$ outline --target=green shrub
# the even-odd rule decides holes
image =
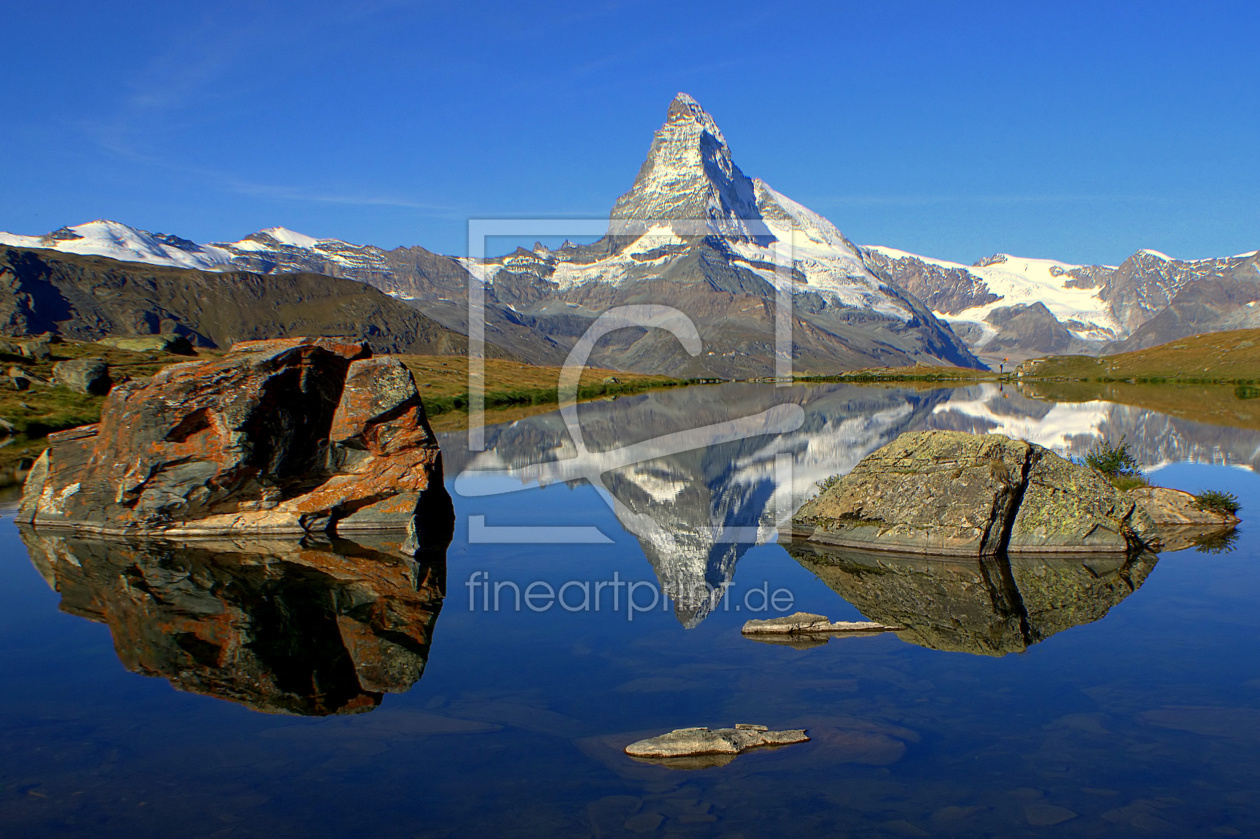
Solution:
[[[1236,496],[1231,493],[1214,490],[1208,490],[1194,496],[1194,502],[1196,507],[1201,510],[1224,515],[1236,515],[1241,508]]]
[[[1104,476],[1118,489],[1122,491],[1148,485],[1147,481],[1143,475],[1123,436],[1118,443],[1113,444],[1105,440],[1100,441],[1094,445],[1084,457],[1085,464]]]

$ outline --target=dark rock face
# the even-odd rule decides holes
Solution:
[[[101,358],[88,358],[58,362],[52,370],[56,382],[78,393],[103,395],[108,392],[112,384],[108,364]]]
[[[137,535],[286,534],[411,528],[417,548],[449,538],[454,514],[442,483],[440,455],[410,373],[395,358],[372,358],[366,343],[319,339],[288,339],[243,343],[221,359],[168,366],[149,381],[128,382],[115,388],[106,400],[100,423],[49,436],[50,446],[33,467],[25,485],[19,520],[41,527],[69,527],[90,532]]]
[[[1260,302],[1260,271],[1252,264],[1249,276],[1240,270],[1231,278],[1207,278],[1184,284],[1165,308],[1146,321],[1124,340],[1108,345],[1108,352],[1126,352],[1144,349],[1200,333],[1260,327],[1260,315],[1255,304]]]
[[[1047,354],[1082,349],[1084,342],[1079,341],[1049,310],[1044,303],[1038,302],[1031,305],[1022,305],[994,308],[985,320],[999,329],[998,335],[984,348],[991,353],[999,350],[1016,349]]]
[[[310,274],[260,275],[239,271],[217,272],[159,266],[41,250],[0,246],[0,336],[54,332],[76,340],[93,341],[113,335],[183,337],[201,347],[226,347],[240,341],[297,335],[353,336],[371,340],[377,351],[449,354],[465,350],[466,338],[441,326],[416,310],[363,283]],[[37,349],[34,341],[23,345],[27,356]]]
[[[22,535],[36,568],[61,596],[61,610],[109,625],[119,658],[129,671],[168,679],[175,688],[237,702],[263,712],[309,715],[349,714],[369,711],[380,705],[384,693],[405,692],[422,676],[445,589],[445,557],[441,552],[412,559],[400,554],[398,541],[200,541],[181,545],[160,541],[91,540],[22,527]]]
[[[873,274],[888,283],[903,288],[920,300],[933,311],[948,314],[956,314],[970,308],[994,302],[1002,298],[991,291],[983,278],[963,268],[949,268],[912,257],[895,258],[871,248],[859,248],[862,261]]]
[[[796,541],[784,545],[789,554],[872,621],[905,627],[896,633],[902,640],[931,649],[997,656],[1022,650],[1068,628],[1099,620],[1116,604],[1139,588],[1158,561],[1155,553],[1074,555],[1018,554],[978,558],[913,556],[832,547],[816,543]]]
[[[1260,280],[1260,258],[1256,255],[1187,261],[1168,259],[1148,251],[1138,251],[1106,278],[1102,293],[1117,320],[1129,330],[1136,330],[1169,307],[1185,288],[1206,280],[1231,286],[1242,283],[1253,284]],[[1170,340],[1189,334],[1220,329],[1206,324],[1204,328],[1166,338]],[[1141,346],[1129,346],[1125,349],[1137,349]]]
[[[1134,503],[1093,470],[1071,463],[1043,447],[997,435],[976,435],[950,431],[909,432],[863,459],[847,476],[801,507],[791,522],[793,536],[833,545],[926,554],[990,556],[1006,551],[1125,552],[1155,537],[1153,525]]]

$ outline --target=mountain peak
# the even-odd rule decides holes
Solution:
[[[713,118],[687,93],[678,93],[669,105],[665,122],[655,134],[650,149],[631,190],[619,198],[610,214],[613,222],[631,222],[631,232],[636,230],[635,222],[655,220],[707,222],[706,229],[729,238],[750,239],[765,235],[758,210],[754,184],[735,164],[724,137]],[[679,230],[682,235],[696,235],[694,230]]]
[[[280,244],[301,248],[312,248],[319,243],[327,240],[311,237],[284,227],[277,226],[264,229],[246,238],[257,241],[265,237]]]
[[[683,92],[679,92],[672,101],[667,111],[667,124],[693,123],[700,127],[701,131],[709,133],[719,144],[725,145],[725,140],[715,121],[692,96]]]

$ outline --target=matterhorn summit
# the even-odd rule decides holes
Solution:
[[[705,221],[710,231],[727,237],[744,239],[765,238],[766,232],[760,222],[754,183],[735,164],[723,134],[709,114],[688,94],[679,92],[669,107],[665,123],[656,133],[649,151],[631,190],[618,199],[611,212],[612,222],[644,222],[654,220]]]

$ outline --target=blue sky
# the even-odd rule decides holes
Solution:
[[[1260,5],[1253,2],[800,2],[796,4],[644,2],[419,2],[299,3],[109,4],[64,2],[13,4],[6,11],[0,148],[6,175],[0,183],[0,229],[29,235],[102,217],[202,241],[234,240],[269,225],[389,247],[413,243],[448,253],[463,252],[468,217],[603,215],[630,185],[675,91],[689,91],[716,118],[743,170],[832,219],[850,238],[967,263],[997,251],[1082,262],[1118,262],[1141,246],[1192,259],[1260,248],[1260,70],[1254,52]]]

